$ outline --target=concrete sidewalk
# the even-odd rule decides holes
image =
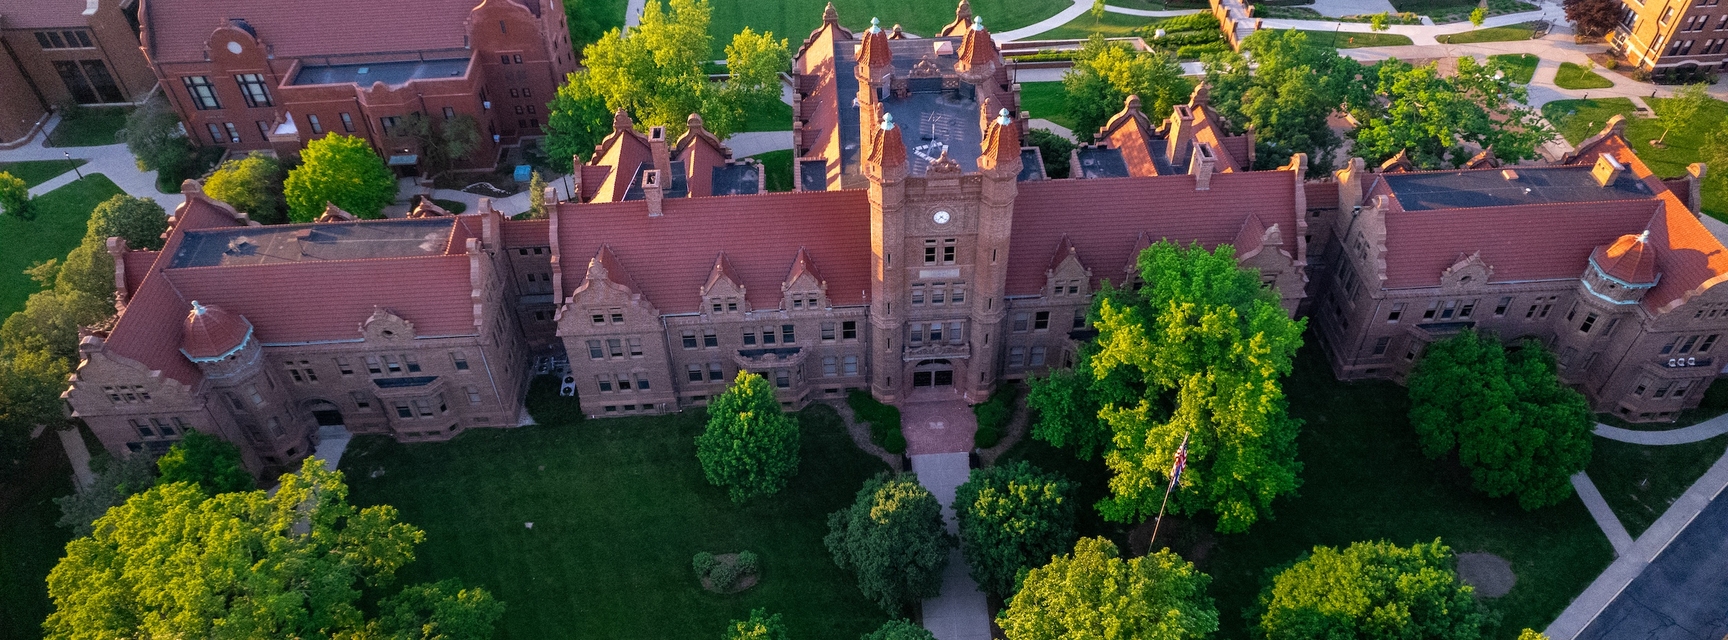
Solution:
[[[1629,552],[1635,542],[1605,500],[1600,492],[1584,471],[1571,476],[1571,481],[1578,495],[1597,524],[1603,531],[1613,548],[1617,556],[1622,556]]]
[[[923,625],[939,640],[990,640],[991,634],[987,599],[971,577],[961,550],[955,549],[950,552],[949,562],[944,572],[940,596],[923,601]],[[912,469],[920,483],[929,490],[943,506],[943,516],[949,533],[957,533],[957,520],[953,505],[957,487],[968,479],[970,471],[969,453],[938,453],[910,456]]]
[[[1594,433],[1598,436],[1622,442],[1645,445],[1673,445],[1695,443],[1728,433],[1728,413],[1689,427],[1662,431],[1640,431],[1614,427],[1604,424],[1597,424]]]
[[[180,193],[162,194],[155,189],[156,172],[139,170],[135,159],[124,144],[83,147],[46,147],[45,142],[49,133],[60,124],[60,116],[54,115],[30,144],[14,149],[0,151],[0,162],[43,161],[65,161],[67,156],[88,162],[74,171],[69,163],[64,173],[30,189],[31,196],[39,196],[71,183],[81,175],[102,174],[128,194],[137,197],[153,199],[171,213],[184,200]]]

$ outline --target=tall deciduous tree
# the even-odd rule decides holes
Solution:
[[[1341,638],[1388,640],[1415,638],[1438,640],[1479,640],[1485,619],[1470,587],[1457,582],[1451,550],[1438,541],[1405,548],[1386,542],[1357,542],[1342,551],[1332,547],[1319,547],[1277,575],[1262,594],[1251,619],[1256,637],[1271,640],[1331,640]]]
[[[394,135],[413,139],[418,144],[423,163],[429,173],[437,174],[468,158],[479,147],[480,133],[477,121],[467,114],[460,114],[449,118],[435,117],[424,114],[413,113],[401,118],[390,132]]]
[[[0,212],[22,220],[34,220],[31,198],[28,187],[24,181],[6,172],[0,172]]]
[[[1350,113],[1360,124],[1351,134],[1354,139],[1353,152],[1377,163],[1405,151],[1420,168],[1435,169],[1464,164],[1474,153],[1471,148],[1491,148],[1499,159],[1510,161],[1534,159],[1541,144],[1557,137],[1553,130],[1528,103],[1527,89],[1500,73],[1495,66],[1482,64],[1467,56],[1459,59],[1457,75],[1449,78],[1440,76],[1435,63],[1417,67],[1391,58],[1365,70],[1364,82],[1373,92],[1350,95]]]
[[[397,187],[395,177],[364,139],[332,133],[310,142],[302,153],[302,165],[290,171],[284,187],[291,221],[310,222],[322,214],[328,202],[360,218],[376,219],[382,217],[382,209],[396,199]]]
[[[144,637],[322,637],[485,638],[491,630],[464,624],[469,633],[435,636],[426,632],[440,621],[485,619],[491,597],[435,585],[431,589],[415,588],[382,606],[383,620],[364,619],[361,588],[380,589],[392,582],[397,571],[412,560],[414,548],[424,537],[420,530],[399,520],[395,508],[385,505],[357,509],[347,502],[347,490],[340,473],[324,470],[322,461],[308,458],[297,474],[284,475],[275,494],[257,491],[209,496],[191,483],[162,483],[114,508],[96,522],[92,535],[68,543],[65,556],[48,576],[48,590],[56,608],[42,626],[49,639]],[[391,628],[403,631],[401,635],[385,635]]]
[[[426,583],[407,586],[399,593],[383,600],[379,606],[379,617],[369,623],[366,632],[354,634],[353,640],[483,640],[491,638],[497,622],[503,615],[505,606],[484,589],[463,587],[456,579],[446,579],[435,583]]]
[[[107,248],[105,238],[87,237],[68,254],[64,262],[56,264],[56,273],[51,285],[57,290],[81,292],[100,299],[111,299],[116,289],[114,258]]]
[[[156,463],[146,455],[133,455],[122,458],[102,457],[93,461],[94,481],[87,485],[80,485],[73,494],[55,499],[56,504],[61,507],[62,515],[56,525],[72,529],[74,537],[86,537],[93,533],[93,523],[113,507],[123,503],[131,496],[149,489],[155,482]]]
[[[887,622],[877,629],[862,636],[860,640],[935,640],[934,636],[926,629],[911,622],[900,619],[895,619]]]
[[[1496,339],[1469,331],[1430,345],[1409,378],[1410,418],[1428,457],[1436,458],[1456,452],[1462,465],[1471,471],[1475,487],[1493,497],[1515,495],[1526,510],[1557,504],[1572,494],[1570,476],[1582,470],[1591,458],[1593,419],[1583,395],[1559,383],[1553,358],[1539,343],[1529,339],[1510,357]]]
[[[167,453],[157,460],[161,483],[187,482],[198,486],[210,495],[246,491],[255,488],[255,481],[242,465],[240,451],[233,443],[195,431],[188,431]]]
[[[1244,55],[1232,51],[1204,56],[1212,106],[1233,130],[1240,132],[1252,127],[1255,132],[1254,169],[1267,169],[1285,165],[1294,153],[1308,153],[1310,176],[1324,176],[1332,170],[1332,158],[1343,141],[1329,126],[1328,118],[1342,110],[1349,94],[1362,90],[1356,79],[1362,72],[1361,64],[1331,48],[1313,46],[1304,32],[1297,30],[1259,30],[1243,41],[1242,49],[1253,54],[1252,66]]]
[[[1613,31],[1621,21],[1625,8],[1620,0],[1563,0],[1562,4],[1567,20],[1573,23],[1574,32],[1579,36],[1592,37],[1601,37]]]
[[[1017,640],[1065,640],[1079,638],[1102,640],[1182,640],[1203,638],[1218,630],[1218,614],[1212,599],[1205,594],[1210,578],[1167,549],[1138,558],[1122,560],[1115,545],[1103,538],[1084,538],[1077,542],[1072,554],[1056,557],[1043,567],[1031,570],[997,621],[1008,637]]]
[[[1256,272],[1238,267],[1229,244],[1212,251],[1162,241],[1147,248],[1138,258],[1144,289],[1107,288],[1098,295],[1091,321],[1100,335],[1084,347],[1076,371],[1035,380],[1029,402],[1041,415],[1033,436],[1085,452],[1103,445],[1113,495],[1098,506],[1107,519],[1125,522],[1152,516],[1160,507],[1176,450],[1188,438],[1187,467],[1168,503],[1179,514],[1208,510],[1218,515],[1218,530],[1238,533],[1269,512],[1273,500],[1299,486],[1296,442],[1300,421],[1287,415],[1280,379],[1290,372],[1305,322],[1288,318],[1275,293],[1262,286]]]
[[[722,139],[741,128],[747,110],[760,108],[768,100],[778,100],[781,91],[779,73],[789,68],[790,54],[786,40],[774,40],[771,33],[757,33],[749,29],[735,35],[726,50],[730,79],[723,83],[710,82],[702,64],[711,57],[710,18],[712,9],[706,0],[671,0],[666,3],[648,3],[639,25],[626,32],[613,29],[583,50],[584,71],[571,74],[549,107],[547,148],[555,165],[562,170],[573,155],[587,156],[611,128],[611,112],[626,108],[642,126],[664,126],[672,138],[682,134],[689,114],[700,113],[706,129]]]
[[[527,212],[530,219],[544,219],[548,217],[548,212],[545,204],[544,193],[547,184],[538,171],[532,171],[528,187],[528,195],[529,207]]]
[[[960,541],[973,578],[988,592],[1004,598],[1012,594],[1019,571],[1040,566],[1069,549],[1077,536],[1074,528],[1075,508],[1073,484],[1059,474],[1045,472],[1023,461],[1017,463],[974,470],[968,481],[957,488],[954,507],[957,516]]]
[[[1656,144],[1662,144],[1672,129],[1689,125],[1702,107],[1712,99],[1707,91],[1708,85],[1699,83],[1681,86],[1669,99],[1663,100],[1654,105],[1657,112],[1658,122],[1665,130]]]
[[[949,552],[955,545],[955,538],[944,529],[940,505],[933,495],[910,475],[891,475],[884,473],[866,481],[857,494],[853,505],[828,515],[829,532],[823,542],[839,567],[856,574],[861,592],[891,614],[898,615],[920,600],[938,595]]]
[[[284,174],[279,160],[259,152],[253,152],[242,158],[223,162],[205,182],[204,191],[209,196],[227,203],[263,224],[281,224],[287,220],[283,191]]]
[[[731,386],[711,403],[708,409],[709,420],[705,430],[696,440],[697,454],[709,483],[727,489],[730,498],[738,503],[779,492],[798,471],[799,429],[797,423],[783,413],[772,386],[761,376],[741,370]]]
[[[134,249],[158,250],[164,243],[162,236],[167,230],[167,213],[161,205],[151,199],[118,194],[97,205],[92,212],[87,224],[86,238],[104,241],[109,237],[121,237]]]
[[[165,98],[159,96],[146,102],[127,116],[125,128],[121,133],[121,137],[134,157],[140,169],[148,171],[157,171],[166,176],[180,176],[186,173],[192,162],[192,143],[183,132],[178,115]]]
[[[58,394],[65,389],[67,377],[71,373],[70,361],[41,349],[20,351],[0,351],[0,477],[4,477],[27,449],[31,433],[40,425],[55,427],[64,423],[63,404]]]
[[[70,361],[77,359],[78,328],[97,324],[114,314],[115,310],[112,300],[97,297],[85,292],[73,290],[51,289],[32,294],[27,300],[24,310],[11,314],[0,327],[0,351],[14,354],[39,351]]]
[[[1160,52],[1139,52],[1123,44],[1109,42],[1101,34],[1094,34],[1074,57],[1074,65],[1063,77],[1068,114],[1075,120],[1075,131],[1084,141],[1106,124],[1110,116],[1121,110],[1128,95],[1138,95],[1143,109],[1155,121],[1169,114],[1172,107],[1184,99],[1189,90],[1189,83],[1182,79],[1180,67],[1171,55]]]

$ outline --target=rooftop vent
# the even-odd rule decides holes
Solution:
[[[1515,181],[1519,179],[1519,175],[1514,169],[1505,169],[1500,172],[1504,179],[1508,181]]]
[[[252,253],[256,250],[257,245],[251,241],[249,237],[245,236],[240,236],[231,239],[225,252],[230,255],[244,255]]]
[[[1596,164],[1592,169],[1592,175],[1595,179],[1597,184],[1602,187],[1607,187],[1613,184],[1626,169],[1624,165],[1611,155],[1604,153],[1598,157]]]

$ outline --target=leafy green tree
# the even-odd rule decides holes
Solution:
[[[1004,598],[1013,593],[1017,575],[1023,570],[1040,566],[1069,549],[1078,535],[1074,529],[1075,509],[1074,484],[1059,474],[1042,471],[1024,461],[1012,464],[973,470],[968,481],[957,488],[954,504],[962,549],[974,579],[988,592]]]
[[[1572,23],[1574,31],[1577,35],[1587,37],[1600,37],[1613,31],[1622,20],[1624,5],[1618,0],[1563,0],[1562,4],[1565,12],[1566,19]]]
[[[1382,32],[1389,29],[1389,16],[1386,12],[1370,15],[1370,29],[1374,32]]]
[[[934,636],[929,631],[918,625],[902,619],[894,619],[885,623],[876,630],[862,636],[859,640],[935,640]]]
[[[529,219],[544,219],[549,216],[544,201],[544,191],[547,184],[538,171],[532,171],[528,188]]]
[[[74,537],[85,537],[93,534],[93,523],[110,509],[123,503],[131,496],[149,489],[154,485],[156,464],[147,455],[132,455],[122,458],[100,457],[93,461],[94,482],[78,488],[73,494],[55,499],[55,503],[62,508],[62,516],[56,525],[72,529]]]
[[[204,191],[209,196],[234,206],[237,210],[248,213],[250,218],[264,224],[280,224],[287,221],[283,190],[284,173],[280,160],[259,152],[253,152],[242,158],[224,161],[204,183]]]
[[[829,531],[823,542],[839,567],[856,575],[860,592],[891,614],[898,615],[920,600],[938,595],[949,552],[956,544],[954,537],[944,529],[940,503],[910,474],[890,475],[885,472],[866,481],[857,494],[854,504],[828,516]]]
[[[799,429],[796,422],[784,414],[770,384],[761,376],[741,370],[730,387],[712,402],[708,409],[709,420],[705,430],[696,440],[698,458],[709,483],[727,489],[730,498],[736,503],[778,493],[797,472],[799,461]]]
[[[745,620],[732,620],[722,640],[788,640],[789,636],[782,618],[781,614],[768,615],[765,609],[759,608],[752,610],[750,617]]]
[[[711,57],[710,6],[707,0],[670,0],[645,6],[639,26],[627,31],[610,31],[583,50],[584,71],[571,74],[549,107],[547,149],[560,171],[573,155],[588,155],[611,128],[611,112],[625,108],[643,126],[666,126],[669,137],[681,136],[690,113],[701,114],[706,130],[723,139],[743,126],[745,113],[781,96],[779,73],[790,68],[790,54],[786,41],[748,29],[735,35],[726,50],[730,78],[725,83],[711,83],[702,65]]]
[[[1049,130],[1041,129],[1030,129],[1027,140],[1027,144],[1038,147],[1048,177],[1058,179],[1070,177],[1070,158],[1072,150],[1076,147],[1075,143]]]
[[[1437,539],[1431,544],[1418,543],[1406,549],[1387,542],[1356,542],[1344,550],[1320,546],[1278,574],[1259,596],[1258,606],[1250,615],[1255,637],[1271,640],[1301,640],[1386,639],[1479,640],[1485,618],[1470,586],[1460,584],[1453,569],[1453,554]]]
[[[1137,95],[1142,100],[1142,110],[1155,120],[1166,115],[1185,98],[1191,86],[1181,76],[1181,69],[1174,57],[1162,52],[1138,52],[1124,44],[1108,42],[1101,34],[1094,34],[1074,57],[1074,65],[1063,77],[1067,111],[1076,123],[1074,130],[1081,139],[1087,139],[1106,124],[1110,116],[1120,111],[1129,95]]]
[[[398,189],[395,177],[364,139],[332,133],[310,142],[301,154],[302,164],[290,171],[284,187],[290,220],[294,222],[311,222],[322,214],[328,202],[360,218],[373,219],[382,218],[382,208],[394,201]]]
[[[1229,244],[1211,251],[1162,241],[1147,248],[1137,260],[1145,287],[1139,290],[1108,287],[1098,294],[1091,320],[1100,335],[1084,347],[1074,373],[1035,379],[1029,403],[1041,416],[1033,436],[1084,453],[1102,445],[1113,495],[1097,506],[1107,519],[1126,523],[1158,513],[1177,447],[1188,437],[1187,467],[1168,504],[1177,514],[1209,510],[1217,515],[1219,532],[1240,532],[1268,513],[1275,497],[1294,491],[1299,486],[1296,437],[1301,421],[1288,416],[1279,378],[1289,374],[1305,323],[1288,317],[1275,293],[1261,285],[1257,272],[1238,267]]]
[[[1255,129],[1254,169],[1268,169],[1286,165],[1294,153],[1308,153],[1310,178],[1324,176],[1332,170],[1332,159],[1343,141],[1328,124],[1329,117],[1341,111],[1350,93],[1362,90],[1355,79],[1362,71],[1361,64],[1328,47],[1312,46],[1307,34],[1298,30],[1259,30],[1243,41],[1242,49],[1253,54],[1252,66],[1244,55],[1233,52],[1209,54],[1203,58],[1211,93],[1211,105],[1236,132]]]
[[[80,291],[52,289],[34,293],[27,300],[24,310],[14,313],[0,325],[0,351],[14,354],[43,351],[58,359],[77,360],[78,328],[97,324],[116,313],[112,300],[100,298]]]
[[[111,299],[116,289],[114,258],[108,251],[104,240],[86,237],[83,242],[69,253],[63,263],[56,262],[52,284],[55,289],[62,291],[78,291],[103,300]]]
[[[1516,640],[1550,640],[1548,636],[1532,629],[1526,628],[1520,634]]]
[[[65,389],[67,377],[71,371],[70,360],[50,354],[43,349],[0,353],[0,477],[5,476],[27,449],[31,433],[40,425],[58,426],[64,423],[63,406],[58,394]]]
[[[382,621],[363,618],[362,587],[374,594],[390,584],[425,536],[419,529],[399,521],[397,511],[388,504],[357,509],[347,502],[347,488],[339,472],[325,471],[321,461],[308,458],[298,473],[283,475],[277,492],[252,491],[211,496],[187,482],[161,483],[115,507],[95,523],[92,535],[74,540],[48,578],[48,592],[56,608],[43,625],[45,638],[219,637],[482,638],[491,634],[473,622],[496,619],[496,604],[479,590],[454,591],[449,583],[411,588],[380,606]]]
[[[160,250],[164,242],[163,235],[167,230],[167,213],[163,207],[152,199],[135,197],[123,194],[118,194],[95,206],[87,223],[86,240],[95,239],[103,242],[110,237],[122,237],[132,249]]]
[[[192,144],[182,130],[179,116],[165,98],[156,97],[143,104],[129,114],[120,136],[134,157],[141,170],[158,172],[165,176],[179,177],[186,174],[192,162]],[[170,185],[177,178],[169,178]]]
[[[1510,356],[1496,339],[1468,331],[1430,345],[1409,377],[1410,419],[1428,457],[1437,458],[1456,452],[1461,464],[1471,472],[1475,488],[1494,497],[1515,495],[1525,510],[1558,504],[1573,493],[1569,479],[1591,460],[1593,419],[1584,396],[1559,383],[1553,358],[1537,341],[1527,340]]]
[[[1083,538],[1076,543],[1072,554],[1055,557],[1047,565],[1031,570],[996,621],[1009,638],[1017,640],[1064,640],[1082,638],[1101,640],[1182,640],[1204,638],[1218,630],[1218,614],[1212,599],[1205,594],[1210,578],[1167,548],[1139,558],[1122,560],[1115,545],[1103,538]]]
[[[1479,63],[1467,56],[1459,59],[1456,76],[1440,77],[1435,63],[1417,67],[1391,58],[1364,70],[1363,83],[1373,91],[1350,95],[1349,112],[1361,125],[1352,132],[1354,153],[1377,163],[1406,150],[1417,167],[1432,169],[1461,165],[1473,155],[1472,148],[1491,148],[1501,160],[1516,161],[1537,158],[1539,146],[1557,136],[1537,111],[1528,106],[1527,88],[1498,73],[1496,66]]]
[[[412,139],[418,144],[423,163],[429,173],[434,174],[440,173],[469,158],[479,146],[480,138],[478,123],[472,116],[461,114],[448,119],[434,117],[419,113],[412,113],[400,118],[391,131],[393,135]]]
[[[1706,163],[1708,167],[1717,167],[1728,168],[1728,119],[1724,119],[1714,132],[1709,133],[1700,149],[1700,161]],[[1728,191],[1728,171],[1720,170],[1707,171],[1705,178],[1706,184],[1720,191]]]
[[[1698,83],[1683,86],[1675,90],[1671,98],[1657,103],[1656,108],[1658,122],[1665,130],[1656,143],[1661,146],[1672,129],[1689,125],[1703,106],[1712,100],[1707,90],[1708,85],[1704,83]]]
[[[231,442],[193,430],[186,432],[182,440],[176,443],[157,462],[161,483],[185,482],[196,485],[210,495],[247,491],[255,489],[255,482],[243,466],[239,449]]]
[[[1480,28],[1484,23],[1487,16],[1487,10],[1483,7],[1479,6],[1470,12],[1469,17],[1470,23],[1475,27]]]
[[[35,219],[28,187],[24,181],[6,172],[0,172],[0,211],[19,219],[27,221]]]
[[[1095,20],[1095,25],[1101,22],[1106,13],[1107,9],[1105,0],[1094,0],[1091,7],[1088,12]]]

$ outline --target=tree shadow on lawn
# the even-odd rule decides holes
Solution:
[[[445,443],[403,444],[376,436],[357,437],[342,462],[356,504],[392,504],[401,510],[403,520],[425,529],[428,538],[401,579],[408,582],[454,577],[490,590],[507,604],[499,638],[694,638],[718,636],[729,620],[745,618],[757,606],[782,614],[795,637],[855,638],[881,624],[887,617],[859,593],[852,577],[836,568],[822,543],[827,514],[848,504],[864,479],[886,468],[880,461],[855,449],[832,409],[818,404],[798,414],[802,430],[800,473],[782,493],[737,507],[705,481],[695,455],[694,440],[706,422],[700,409],[671,415],[581,421],[546,417],[546,386],[537,385],[531,401],[545,424],[514,429],[478,429]],[[704,592],[694,575],[690,559],[697,551],[734,552],[747,549],[762,556],[762,584],[733,596]]]

